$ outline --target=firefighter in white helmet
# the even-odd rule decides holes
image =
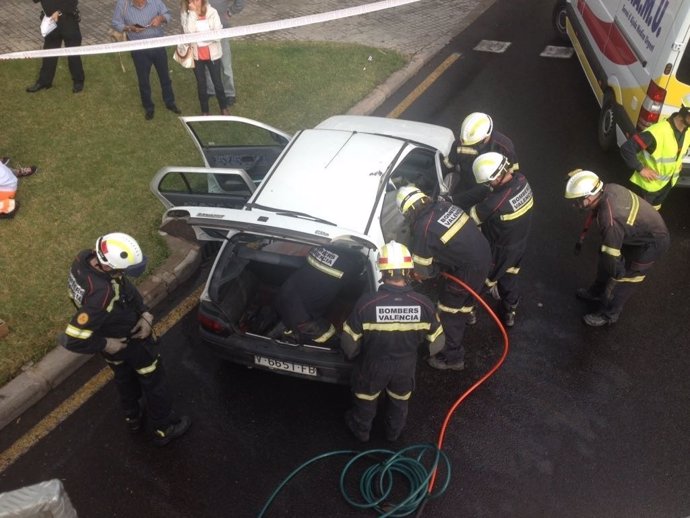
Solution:
[[[678,180],[683,167],[683,160],[690,147],[690,93],[682,97],[680,110],[634,135],[621,146],[621,154],[626,164],[633,172],[630,180],[635,191],[658,210]]]
[[[112,370],[127,424],[131,432],[138,432],[143,426],[143,410],[139,401],[143,394],[146,401],[145,407],[152,425],[154,443],[162,446],[186,432],[191,422],[188,416],[178,417],[172,407],[172,401],[157,348],[157,340],[153,333],[153,318],[136,287],[129,281],[128,276],[138,277],[146,268],[147,260],[136,240],[128,234],[115,232],[97,238],[95,249],[81,251],[72,263],[68,280],[69,295],[78,309],[67,326],[61,341],[62,345],[72,352],[87,354],[100,353]]]
[[[510,164],[511,171],[515,172],[519,170],[518,158],[512,141],[508,137],[494,129],[492,118],[487,113],[475,112],[466,116],[461,125],[459,134],[452,146],[449,155],[444,158],[444,164],[449,171],[456,171],[459,175],[458,185],[453,186],[451,194],[454,204],[467,211],[483,199],[487,190],[486,185],[478,185],[475,181],[472,170],[473,161],[481,154],[492,151],[501,153],[507,157]]]
[[[481,232],[462,209],[443,200],[434,201],[414,186],[404,186],[397,190],[396,202],[400,211],[409,223],[411,240],[410,248],[415,265],[414,275],[421,280],[435,277],[443,271],[458,278],[476,292],[481,290],[488,275],[491,263],[491,252],[488,242]],[[449,279],[443,278],[438,301],[438,308],[446,339],[444,349],[428,359],[429,366],[438,369],[463,370],[465,350],[462,344],[466,326],[470,321],[474,305],[474,298],[464,287]]]
[[[523,174],[511,170],[509,161],[505,155],[497,152],[489,152],[479,156],[473,163],[473,172],[477,183],[490,186],[483,200],[471,208],[470,215],[480,228],[492,247],[493,265],[485,283],[495,299],[501,300],[500,315],[504,324],[511,328],[515,323],[516,310],[520,299],[518,287],[518,275],[526,249],[527,241],[531,226],[533,199],[532,189]]]
[[[348,358],[355,359],[352,381],[354,406],[346,415],[346,424],[358,440],[368,442],[379,398],[385,392],[387,397],[385,427],[386,439],[396,441],[405,426],[409,400],[415,385],[415,373],[419,346],[426,342],[435,349],[442,348],[444,343],[443,330],[431,300],[425,296],[415,292],[409,284],[410,273],[414,267],[412,257],[406,246],[392,240],[381,248],[378,257],[378,267],[382,275],[382,283],[376,293],[365,294],[357,301],[351,314],[344,324],[341,340],[341,347]]]
[[[584,316],[584,322],[590,326],[597,327],[613,324],[617,321],[626,302],[654,264],[670,246],[669,232],[660,214],[647,202],[625,187],[615,184],[604,184],[594,172],[583,170],[571,171],[565,190],[565,198],[572,200],[579,209],[591,212],[591,217],[596,220],[601,234],[601,241],[596,278],[588,289],[579,289],[576,293],[578,298],[597,304],[597,310]]]

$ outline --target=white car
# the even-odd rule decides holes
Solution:
[[[308,250],[315,245],[333,245],[350,248],[363,256],[366,272],[344,289],[327,314],[338,330],[361,293],[375,291],[380,281],[376,266],[376,250],[390,239],[406,243],[409,230],[395,204],[396,189],[402,185],[414,184],[431,196],[446,194],[442,158],[449,152],[455,136],[450,129],[424,123],[368,116],[335,116],[292,136],[257,121],[230,116],[182,118],[204,157],[206,168],[168,167],[156,173],[150,187],[168,209],[163,221],[184,221],[194,229],[197,239],[223,241],[202,294],[198,316],[201,337],[220,357],[254,368],[266,369],[298,377],[338,383],[349,383],[351,364],[338,349],[310,343],[292,343],[266,335],[279,321],[271,302],[286,278],[304,263]]]

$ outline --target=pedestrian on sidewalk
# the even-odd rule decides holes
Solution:
[[[69,294],[77,309],[66,329],[61,341],[62,345],[72,352],[86,354],[100,353],[112,370],[127,424],[131,432],[139,432],[142,428],[145,408],[152,424],[154,444],[164,446],[187,431],[191,423],[189,416],[179,416],[175,413],[159,353],[158,341],[153,333],[153,316],[148,310],[140,293],[128,278],[140,276],[145,269],[147,261],[135,239],[126,234],[117,232],[98,237],[95,250],[82,250],[73,261],[68,278]],[[142,395],[146,406],[141,405]]]
[[[42,8],[41,19],[45,16],[51,17],[58,26],[45,36],[43,50],[60,48],[64,42],[65,47],[77,47],[81,45],[82,37],[79,24],[80,20],[78,5],[78,0],[33,0],[34,3],[41,3]],[[26,92],[33,93],[43,89],[48,89],[52,87],[53,82],[57,67],[58,57],[44,57],[42,62],[38,78],[34,84],[26,88]],[[81,57],[77,55],[67,57],[68,65],[73,83],[72,93],[78,93],[83,90],[85,77]]]
[[[224,38],[220,41],[222,50],[221,63],[221,77],[226,98],[228,102],[228,106],[232,106],[236,101],[236,92],[232,67],[232,62],[230,42],[230,38]],[[223,28],[227,28],[231,26],[231,18],[243,10],[245,6],[245,0],[209,0],[209,4],[218,11]],[[206,69],[207,91],[209,97],[215,96],[215,91],[209,71]]]
[[[117,0],[111,24],[114,30],[120,32],[126,32],[129,40],[140,40],[165,36],[163,27],[171,21],[170,11],[162,0]],[[153,120],[155,105],[151,96],[150,72],[152,67],[156,69],[161,87],[163,100],[167,109],[178,115],[182,113],[176,104],[175,97],[169,72],[168,55],[165,47],[133,50],[131,54],[136,72],[141,101],[145,112],[145,120]]]
[[[222,50],[220,40],[211,40],[191,44],[194,60],[194,72],[197,84],[197,89],[202,115],[209,115],[209,96],[207,92],[207,72],[211,78],[218,103],[222,115],[229,115],[228,108],[228,101],[225,95],[221,77],[221,62]],[[205,0],[181,0],[181,23],[184,33],[188,34],[223,29],[218,12]]]

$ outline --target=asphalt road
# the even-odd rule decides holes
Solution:
[[[511,336],[511,351],[503,368],[458,409],[444,441],[454,469],[447,493],[425,506],[426,517],[678,517],[690,515],[690,444],[687,439],[690,422],[690,360],[686,351],[690,305],[684,293],[690,282],[686,260],[690,246],[690,191],[675,190],[662,210],[672,235],[672,246],[631,301],[614,328],[588,329],[579,319],[587,308],[573,296],[576,288],[587,285],[594,273],[597,235],[592,231],[580,256],[571,253],[583,219],[562,197],[566,172],[575,167],[591,168],[607,180],[625,183],[625,170],[616,154],[604,155],[596,145],[597,106],[576,60],[555,60],[538,56],[547,44],[558,44],[550,31],[550,0],[499,0],[377,114],[386,114],[450,53],[459,51],[461,58],[401,117],[456,127],[467,112],[483,110],[493,114],[497,129],[512,137],[535,194],[535,216],[529,252],[522,271],[523,300]],[[348,389],[248,370],[218,361],[198,343],[193,316],[185,318],[164,337],[165,363],[180,408],[195,418],[189,434],[166,449],[155,449],[142,435],[130,439],[120,418],[114,387],[110,383],[0,476],[0,492],[51,478],[61,478],[81,517],[114,517],[125,516],[178,517],[256,516],[279,482],[300,464],[324,452],[362,449],[345,431],[342,416],[349,403]],[[501,352],[500,336],[482,314],[479,324],[467,332],[468,368],[464,374],[437,372],[421,364],[407,428],[398,447],[435,441],[448,406],[495,362]],[[345,504],[337,486],[344,455],[321,460],[295,478],[278,497],[266,516],[367,516]],[[102,365],[96,360],[2,434],[0,445],[3,449]],[[482,39],[512,42],[504,54],[479,53],[471,50]],[[390,448],[376,428],[370,448]]]

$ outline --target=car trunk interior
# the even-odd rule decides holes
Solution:
[[[274,307],[274,301],[283,283],[298,269],[306,264],[306,258],[311,246],[302,244],[260,237],[243,235],[229,243],[222,249],[214,275],[209,286],[209,294],[227,321],[241,331],[264,336],[270,333],[280,322],[280,318]],[[360,295],[375,288],[371,286],[371,275],[366,274],[343,286],[338,296],[328,309],[325,316],[340,332],[343,323],[350,313]]]

